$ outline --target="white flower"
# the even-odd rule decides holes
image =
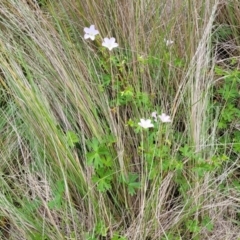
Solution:
[[[150,119],[144,120],[146,119],[140,119],[140,122],[137,124],[139,125],[143,128],[147,129],[148,128],[154,127],[154,125],[152,124]]]
[[[157,120],[157,112],[155,111],[151,113],[151,117],[153,117],[156,122]]]
[[[106,47],[107,48],[111,51],[113,48],[118,47],[118,45],[115,41],[115,38],[111,37],[113,38],[104,38],[104,42],[103,40],[102,46]]]
[[[164,43],[165,41],[166,46],[169,46],[173,44],[175,42],[171,40],[168,40],[164,38]]]
[[[163,122],[168,123],[166,122],[171,122],[170,116],[169,116],[164,113],[160,114],[162,115],[159,115],[160,120]]]
[[[99,34],[99,31],[95,29],[95,27],[96,26],[92,25],[88,28],[86,27],[84,28],[85,36],[84,34],[84,39],[86,39],[91,38],[89,39],[93,40],[95,39],[95,35]]]

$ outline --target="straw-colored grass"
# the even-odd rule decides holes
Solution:
[[[239,203],[240,199],[239,170],[238,124],[240,115],[236,87],[225,79],[238,81],[239,39],[240,4],[236,1],[221,1],[215,0],[193,1],[178,0],[164,1],[66,0],[2,0],[0,11],[0,157],[0,239],[52,239],[110,239],[114,240],[195,239],[239,239]],[[141,129],[138,123],[141,118],[148,119],[153,111],[170,115],[172,123],[156,123],[153,129]],[[83,29],[93,24],[100,33],[94,41],[84,39]],[[120,46],[110,51],[101,45],[104,37],[114,37]],[[174,40],[172,45],[166,46],[166,40]],[[226,111],[233,111],[227,119]],[[235,98],[225,98],[227,93]]]

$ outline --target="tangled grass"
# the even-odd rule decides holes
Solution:
[[[62,239],[151,240],[162,239],[239,239],[240,209],[239,159],[240,149],[239,118],[239,85],[240,81],[239,60],[239,38],[240,6],[237,0],[172,1],[84,0],[2,0],[0,11],[0,92],[0,165],[0,233],[1,239],[45,239],[49,240]],[[85,38],[83,29],[93,24],[99,32],[94,41]],[[153,111],[171,116],[171,122],[162,123],[150,118]],[[119,46],[110,51],[101,44],[105,37],[114,37]],[[142,119],[151,119],[151,128],[142,130],[138,123]]]

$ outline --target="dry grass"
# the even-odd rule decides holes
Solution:
[[[0,196],[0,236],[5,239],[87,239],[86,233],[90,234],[88,239],[111,239],[117,233],[124,239],[146,240],[163,239],[239,239],[239,189],[232,187],[232,179],[238,179],[237,172],[239,156],[235,154],[235,159],[228,164],[223,161],[221,166],[201,176],[192,171],[197,165],[196,159],[179,154],[180,148],[187,144],[195,155],[199,155],[203,161],[212,164],[212,159],[219,154],[217,126],[219,114],[213,115],[209,110],[212,100],[212,88],[218,80],[213,68],[220,62],[215,51],[219,44],[211,40],[217,25],[230,24],[233,35],[226,43],[219,41],[223,49],[232,49],[228,57],[238,59],[238,27],[240,14],[237,1],[233,1],[233,7],[216,0],[193,1],[161,1],[95,1],[46,1],[41,7],[33,0],[24,1],[2,0],[0,12],[0,46],[1,50],[0,83],[1,90],[0,107],[1,116],[0,125],[0,149],[1,167],[0,182],[2,190]],[[173,124],[165,129],[166,141],[162,140],[163,145],[172,137],[170,151],[163,161],[172,161],[180,157],[184,168],[180,171],[176,169],[161,170],[164,164],[160,164],[159,174],[153,180],[149,180],[144,168],[145,164],[145,153],[139,151],[142,139],[127,123],[129,119],[135,121],[146,116],[156,109],[172,115]],[[113,162],[114,176],[114,187],[106,193],[99,192],[92,179],[96,170],[87,164],[88,140],[94,137],[101,142],[110,135],[114,136],[114,142],[107,145]],[[121,82],[126,90],[130,85],[135,93],[144,93],[151,98],[149,107],[133,101],[127,105],[117,106],[112,102],[122,88],[113,89],[116,82]],[[118,176],[127,174],[130,172],[138,173],[143,180],[141,187],[133,197],[117,180]],[[100,48],[102,36],[115,37],[120,47],[109,55]],[[93,42],[83,40],[83,28],[93,23],[102,35]],[[79,143],[73,148],[69,147],[66,135],[69,130],[78,133]],[[202,226],[197,230],[190,230],[189,224],[202,221],[207,216],[211,221],[212,227]],[[112,83],[105,92],[101,90],[104,75],[110,76]],[[122,64],[122,68],[111,63],[108,69],[109,57],[113,57]],[[174,40],[174,44],[168,48],[164,44],[164,38]],[[156,142],[155,151],[159,147]]]

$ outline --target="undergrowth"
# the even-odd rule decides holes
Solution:
[[[0,156],[1,160],[0,177],[0,239],[33,240],[77,239],[92,240],[217,239],[239,239],[240,210],[239,206],[240,194],[239,174],[240,132],[239,87],[240,81],[239,58],[239,37],[240,7],[238,1],[205,0],[201,1],[156,1],[72,0],[40,0],[2,0],[0,11],[0,44],[1,48],[0,81]]]

